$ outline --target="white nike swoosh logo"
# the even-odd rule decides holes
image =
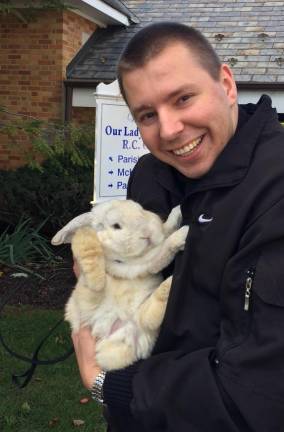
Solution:
[[[201,214],[198,218],[198,222],[201,223],[208,223],[212,221],[213,220],[213,216],[212,218],[206,218],[204,214]]]

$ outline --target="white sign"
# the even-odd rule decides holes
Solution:
[[[117,81],[108,85],[100,84],[96,90],[96,128],[95,161],[95,175],[94,202],[109,200],[113,198],[120,199],[124,199],[126,195],[128,179],[134,166],[140,157],[148,151],[143,143],[138,129],[128,108],[120,94]]]

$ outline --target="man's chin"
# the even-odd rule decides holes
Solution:
[[[199,166],[189,167],[183,166],[180,164],[176,164],[172,166],[175,168],[175,169],[186,177],[192,179],[197,179],[203,177],[210,169],[209,167]]]

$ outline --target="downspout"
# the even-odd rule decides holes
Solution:
[[[72,120],[72,106],[73,90],[73,86],[68,84],[65,80],[64,84],[65,88],[65,92],[64,111],[64,118],[65,122],[68,122]]]

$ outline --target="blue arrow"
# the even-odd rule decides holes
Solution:
[[[108,160],[113,161],[113,158],[111,157],[108,158],[110,159]]]
[[[110,184],[107,186],[112,188],[113,186],[114,185]]]
[[[107,172],[110,174],[111,174],[115,173],[112,171]]]

